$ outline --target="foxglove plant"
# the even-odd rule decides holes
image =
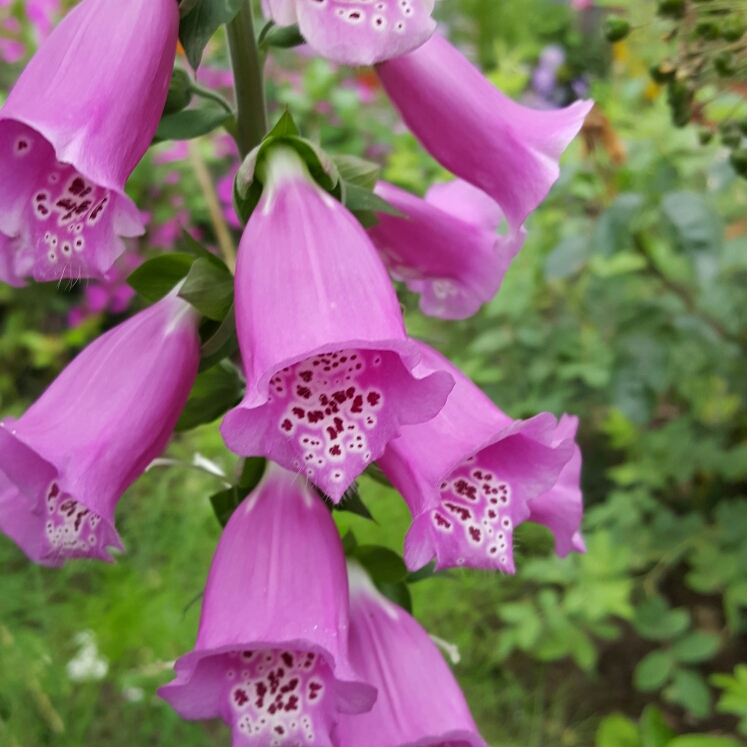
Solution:
[[[558,538],[557,545],[562,554],[568,553],[581,520],[581,498],[579,486],[580,454],[574,444],[575,419],[566,419],[560,424],[547,412],[525,421],[514,421],[498,409],[468,378],[435,351],[420,343],[423,371],[447,370],[457,382],[445,406],[437,416],[426,423],[402,428],[402,436],[392,440],[378,463],[393,485],[400,491],[414,518],[405,540],[405,561],[410,570],[420,569],[435,557],[437,568],[464,566],[511,572],[515,570],[512,547],[513,529],[523,521],[534,519],[548,524]],[[532,517],[532,506],[542,496],[541,505]],[[558,484],[571,458],[577,458]]]
[[[453,385],[451,374],[441,371],[413,374],[420,357],[417,345],[406,336],[399,303],[376,250],[356,219],[314,181],[300,157],[288,146],[276,146],[267,155],[262,196],[245,229],[238,255],[235,290],[237,330],[247,382],[244,400],[225,417],[220,430],[228,447],[243,456],[264,455],[306,476],[337,502],[355,477],[382,454],[387,442],[398,435],[403,425],[428,421],[440,411]]]
[[[29,276],[39,281],[101,277],[125,249],[121,238],[143,234],[144,228],[137,208],[124,191],[125,182],[151,143],[164,106],[176,49],[179,14],[176,0],[130,0],[120,4],[114,14],[110,0],[84,0],[65,17],[25,68],[0,113],[0,280],[18,286]]]
[[[330,735],[341,713],[359,713],[370,709],[376,697],[376,690],[356,676],[348,660],[348,587],[344,555],[338,532],[327,508],[304,477],[270,463],[259,485],[235,511],[223,533],[209,573],[195,649],[175,662],[176,679],[158,691],[182,716],[189,719],[222,718],[232,729],[234,746],[310,744],[326,747],[335,744]]]
[[[369,230],[369,234],[394,278],[405,281],[411,291],[421,294],[420,309],[424,314],[445,319],[461,319],[474,315],[482,304],[492,299],[498,290],[511,261],[520,249],[526,236],[524,228],[511,235],[496,234],[504,216],[497,203],[483,192],[462,180],[432,185],[423,200],[385,182],[378,183],[374,192],[399,210],[404,217],[383,213],[378,214],[378,224]]]
[[[355,670],[378,690],[377,700],[370,712],[354,716],[342,715],[337,732],[339,745],[346,747],[443,747],[450,745],[461,747],[487,747],[478,732],[462,693],[451,671],[428,634],[411,615],[381,595],[363,569],[354,562],[349,564],[350,594],[350,657]]]
[[[31,559],[44,565],[57,566],[72,558],[88,557],[109,560],[108,547],[123,549],[114,525],[114,508],[125,490],[165,448],[196,377],[200,354],[196,312],[173,293],[95,340],[65,368],[40,398],[18,420],[8,417],[0,422],[0,530],[14,540]]]
[[[435,0],[379,0],[375,3],[367,0],[262,0],[265,15],[280,25],[286,26],[298,23],[300,31],[311,47],[319,54],[333,61],[354,66],[371,65],[410,52],[424,43],[435,32],[436,24],[431,17]]]
[[[558,159],[579,130],[593,102],[579,101],[564,109],[552,111],[536,111],[518,104],[499,91],[454,47],[437,33],[429,41],[414,52],[383,63],[375,68],[384,88],[411,131],[433,157],[447,169],[485,192],[499,204],[505,215],[512,233],[519,231],[526,218],[542,201],[559,175]]]

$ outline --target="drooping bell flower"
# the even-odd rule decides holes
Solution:
[[[29,275],[40,281],[102,276],[125,249],[121,238],[143,234],[144,229],[138,210],[124,191],[125,182],[151,143],[165,103],[176,47],[179,16],[177,0],[129,0],[117,3],[115,13],[110,0],[84,0],[65,17],[25,68],[0,112],[0,232],[7,238],[0,247],[5,256],[0,262],[1,280],[18,286]]]
[[[400,437],[391,441],[378,464],[406,501],[414,519],[405,539],[405,562],[412,571],[424,566],[435,557],[437,568],[463,566],[514,572],[512,540],[515,526],[530,518],[532,502],[553,488],[574,453],[572,434],[567,421],[560,426],[551,414],[543,413],[525,421],[515,421],[500,411],[485,394],[447,360],[421,343],[423,370],[447,370],[455,379],[455,387],[441,413],[426,423],[404,427]],[[580,522],[578,494],[567,508],[564,504],[565,494],[559,490],[549,502],[558,501],[557,513],[571,512],[569,523]],[[546,508],[535,517],[540,523],[553,512]],[[549,528],[555,530],[558,524],[554,519]]]
[[[87,557],[111,560],[107,547],[123,549],[114,526],[114,508],[126,489],[164,449],[194,383],[200,359],[200,340],[197,332],[198,316],[186,302],[172,294],[99,337],[81,352],[63,371],[19,420],[8,417],[0,422],[0,530],[14,540],[31,559],[47,566],[61,566],[66,559]]]
[[[428,42],[410,54],[383,63],[375,69],[387,93],[409,128],[430,154],[448,170],[484,191],[498,203],[506,216],[511,232],[518,231],[530,212],[543,200],[559,174],[558,159],[581,127],[593,102],[579,101],[564,109],[549,111],[533,110],[518,104],[498,90],[454,46],[435,33]]]
[[[422,199],[385,182],[378,182],[375,192],[407,217],[402,217],[379,213],[379,224],[369,229],[369,234],[394,278],[404,280],[411,291],[421,294],[420,308],[424,314],[445,319],[462,319],[474,315],[482,304],[492,299],[498,290],[511,261],[523,244],[526,234],[524,228],[512,235],[500,235],[496,232],[503,219],[502,211],[495,201],[480,190],[461,180],[433,185]]]
[[[359,565],[351,563],[349,567],[350,589],[350,658],[356,672],[379,690],[377,700],[370,712],[352,716],[341,716],[337,732],[339,744],[344,747],[487,747],[478,732],[464,697],[449,667],[428,634],[413,617],[404,610],[383,597]]]
[[[348,586],[343,548],[331,514],[305,478],[271,463],[258,486],[235,511],[222,534],[208,577],[195,649],[175,662],[176,679],[158,691],[184,719],[222,718],[232,729],[234,747],[307,744],[331,747],[330,732],[342,713],[358,713],[371,708],[376,696],[374,688],[358,679],[348,661]]]
[[[441,409],[453,385],[451,375],[442,371],[415,376],[412,371],[421,358],[417,345],[406,336],[400,306],[385,269],[367,234],[348,210],[318,186],[295,151],[281,145],[269,152],[262,196],[247,225],[239,249],[235,287],[236,327],[247,380],[245,399],[225,416],[220,430],[228,447],[242,456],[264,455],[296,472],[304,474],[336,502],[357,475],[382,454],[387,442],[398,435],[401,425],[427,421]]]
[[[263,13],[282,27],[298,23],[301,33],[312,49],[322,56],[333,61],[353,66],[371,65],[409,52],[423,44],[435,32],[436,24],[431,17],[435,0],[366,0],[352,3],[348,0],[263,0]]]

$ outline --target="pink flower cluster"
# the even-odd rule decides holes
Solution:
[[[233,730],[233,745],[386,747],[484,745],[449,667],[417,621],[383,596],[360,566],[346,563],[340,536],[314,485],[336,504],[363,470],[376,461],[402,495],[413,517],[404,547],[407,568],[460,566],[514,572],[513,531],[524,520],[544,524],[553,532],[558,555],[583,550],[577,418],[542,413],[526,421],[509,418],[441,354],[408,336],[389,271],[420,295],[423,312],[446,319],[467,318],[494,295],[527,233],[522,225],[559,176],[558,158],[582,125],[589,101],[556,111],[531,111],[503,96],[446,39],[433,34],[432,0],[361,2],[334,0],[265,0],[266,11],[279,23],[298,22],[311,47],[341,62],[374,62],[383,87],[425,149],[459,179],[432,187],[423,199],[381,182],[375,192],[399,210],[367,232],[350,212],[316,182],[298,151],[283,142],[268,145],[255,165],[261,196],[243,232],[236,270],[234,307],[246,388],[242,402],[226,414],[220,429],[227,446],[239,455],[271,459],[261,482],[235,511],[222,536],[208,577],[196,647],[176,662],[176,679],[159,691],[185,719],[221,717]],[[141,216],[124,190],[125,181],[150,144],[164,105],[176,43],[178,7],[174,0],[128,0],[113,20],[108,0],[85,0],[70,12],[29,64],[0,112],[0,278],[10,283],[80,277],[109,278],[125,237],[143,232]],[[76,357],[23,417],[0,421],[0,528],[36,562],[52,566],[80,557],[109,558],[108,548],[123,549],[113,523],[116,504],[124,491],[163,449],[189,396],[200,361],[199,314],[173,292],[102,336]]]

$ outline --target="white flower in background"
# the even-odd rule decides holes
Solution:
[[[104,678],[108,671],[108,660],[99,654],[94,633],[90,630],[84,630],[76,635],[74,641],[80,648],[76,656],[67,663],[66,668],[69,679],[75,682],[85,682],[98,681]]]

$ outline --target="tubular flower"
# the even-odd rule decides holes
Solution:
[[[0,242],[0,280],[17,285],[28,275],[40,281],[102,276],[125,249],[121,237],[140,235],[144,230],[138,210],[124,191],[124,184],[152,141],[167,95],[176,46],[179,15],[176,0],[129,0],[119,3],[114,14],[110,0],[85,0],[70,11],[26,67],[0,112],[0,232],[5,236]]]
[[[387,442],[399,434],[401,425],[428,421],[442,408],[454,381],[447,372],[427,372],[418,377],[411,372],[421,357],[416,343],[407,338],[398,301],[384,267],[366,233],[350,213],[316,184],[295,152],[283,147],[269,152],[264,192],[246,227],[239,250],[235,288],[237,332],[248,383],[244,400],[226,415],[220,430],[228,447],[243,456],[264,455],[297,472],[304,473],[336,502],[359,473],[382,454]]]
[[[6,418],[0,422],[0,530],[14,540],[32,560],[48,566],[61,566],[66,559],[88,557],[110,560],[107,547],[123,549],[113,523],[116,504],[123,492],[164,449],[187,399],[197,373],[200,355],[197,316],[187,303],[172,294],[98,338],[80,353],[20,419]]]
[[[463,180],[433,185],[423,200],[385,182],[379,182],[374,191],[408,217],[404,218],[378,213],[379,224],[368,230],[369,234],[389,269],[396,278],[404,280],[411,291],[421,294],[420,309],[427,315],[447,319],[463,319],[472,315],[497,292],[510,263],[523,244],[526,234],[524,228],[512,235],[502,236],[495,233],[503,218],[502,210],[493,199]]]
[[[233,747],[308,744],[329,747],[332,743],[329,734],[341,713],[358,713],[371,708],[376,696],[374,688],[358,680],[348,661],[348,588],[342,544],[330,513],[306,479],[270,463],[261,483],[233,513],[222,535],[208,577],[195,649],[175,662],[177,678],[158,692],[187,720],[220,717],[233,729]]]
[[[409,128],[432,156],[447,169],[485,192],[499,204],[506,216],[511,232],[518,231],[530,212],[543,200],[559,174],[558,159],[580,128],[593,102],[581,100],[564,109],[549,111],[538,111],[521,106],[500,92],[454,47],[436,33],[427,43],[412,53],[383,63],[376,69],[384,88]]]
[[[280,25],[298,24],[303,37],[317,53],[333,61],[354,66],[370,65],[410,52],[424,43],[435,32],[436,24],[431,17],[435,0],[263,0],[264,14]]]
[[[427,370],[446,369],[455,379],[455,387],[442,411],[429,422],[403,428],[401,437],[391,441],[378,464],[406,501],[414,520],[405,540],[405,562],[412,571],[423,566],[435,557],[438,568],[465,566],[514,572],[512,544],[513,529],[520,523],[531,518],[531,503],[554,487],[575,449],[568,420],[559,426],[552,415],[544,413],[525,421],[514,421],[498,409],[468,378],[432,349],[420,344],[423,355],[421,368]],[[546,497],[541,511],[534,517],[543,524],[550,515],[571,512],[563,521],[580,522],[580,491],[571,499],[572,506],[565,506],[566,493],[559,490]],[[552,530],[560,525],[553,519]]]
[[[451,671],[428,634],[413,617],[381,595],[363,570],[355,563],[349,566],[350,588],[350,657],[356,672],[379,690],[377,700],[370,712],[354,716],[342,716],[338,727],[339,743],[347,747],[487,747],[478,732],[463,695]]]

